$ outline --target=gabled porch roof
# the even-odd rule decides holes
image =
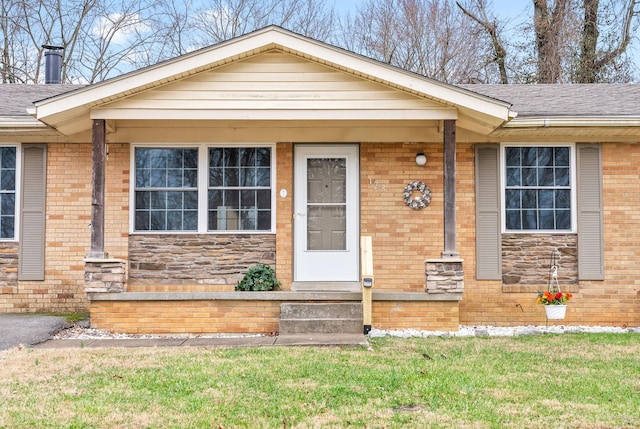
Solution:
[[[291,32],[275,26],[270,26],[252,33],[78,90],[35,103],[35,117],[66,135],[70,135],[91,129],[91,119],[105,119],[109,121],[139,121],[175,119],[189,121],[403,121],[410,123],[456,119],[459,129],[486,136],[516,115],[510,108],[510,104],[469,90],[438,82]],[[257,85],[250,96],[227,92],[224,102],[215,103],[209,95],[197,101],[186,87],[181,87],[180,101],[157,98],[160,91],[176,88],[207,74],[217,77],[226,71],[248,73],[247,68],[253,64],[255,77],[266,76],[270,63],[264,59],[273,53],[294,58],[300,75],[320,73],[320,68],[342,80],[342,89],[335,90],[335,98],[318,99],[312,82],[305,88],[293,89],[294,94],[289,99],[277,93],[287,82],[283,79],[280,86],[272,85],[265,90]],[[358,86],[362,92],[377,93],[372,100],[348,100]],[[386,101],[380,102],[380,93]]]

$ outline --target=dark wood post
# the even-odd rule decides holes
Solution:
[[[444,187],[444,251],[441,256],[444,258],[459,258],[459,254],[456,250],[456,120],[444,120]]]
[[[88,258],[105,259],[107,255],[104,250],[104,230],[105,218],[104,213],[105,191],[105,172],[106,150],[106,127],[105,120],[94,119],[92,129],[92,194],[91,231],[91,250],[87,256]]]

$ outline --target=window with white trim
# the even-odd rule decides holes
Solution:
[[[230,230],[253,231],[270,231],[271,224],[271,149],[266,147],[222,147],[209,149],[208,227],[209,231]]]
[[[0,147],[0,240],[5,239],[11,240],[15,238],[16,212],[16,194],[17,172],[17,147],[13,146]]]
[[[153,231],[158,232],[272,232],[274,223],[272,206],[274,174],[272,170],[273,146],[214,146],[200,145],[180,147],[158,147],[136,146],[134,150],[134,196],[132,200],[134,205],[133,228],[135,232]]]
[[[537,146],[513,145],[504,145],[504,208],[505,230],[513,232],[570,231],[574,229],[573,211],[574,189],[574,160],[573,147],[569,145]]]

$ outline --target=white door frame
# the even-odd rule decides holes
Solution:
[[[359,238],[360,234],[359,227],[359,146],[355,144],[296,144],[294,148],[294,223],[293,227],[294,239],[293,247],[294,271],[294,282],[359,282],[360,273],[359,264]],[[314,158],[346,158],[346,249],[337,251],[313,250],[308,250],[307,241],[307,161]]]

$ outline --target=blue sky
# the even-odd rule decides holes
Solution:
[[[533,12],[532,0],[491,0],[492,6],[490,10],[495,11],[500,18],[505,18],[509,20],[509,25],[506,27],[507,31],[515,27],[523,21],[531,19]],[[368,0],[333,0],[336,10],[340,12],[350,12],[353,14],[356,10],[357,5],[365,3]],[[640,43],[635,42],[629,47],[628,54],[632,56],[636,65],[636,68],[640,68]]]
[[[496,10],[500,15],[515,19],[522,19],[532,12],[532,4],[531,0],[493,0],[493,10]],[[367,0],[334,0],[335,7],[338,11],[351,12],[355,12],[357,4],[364,4]]]

